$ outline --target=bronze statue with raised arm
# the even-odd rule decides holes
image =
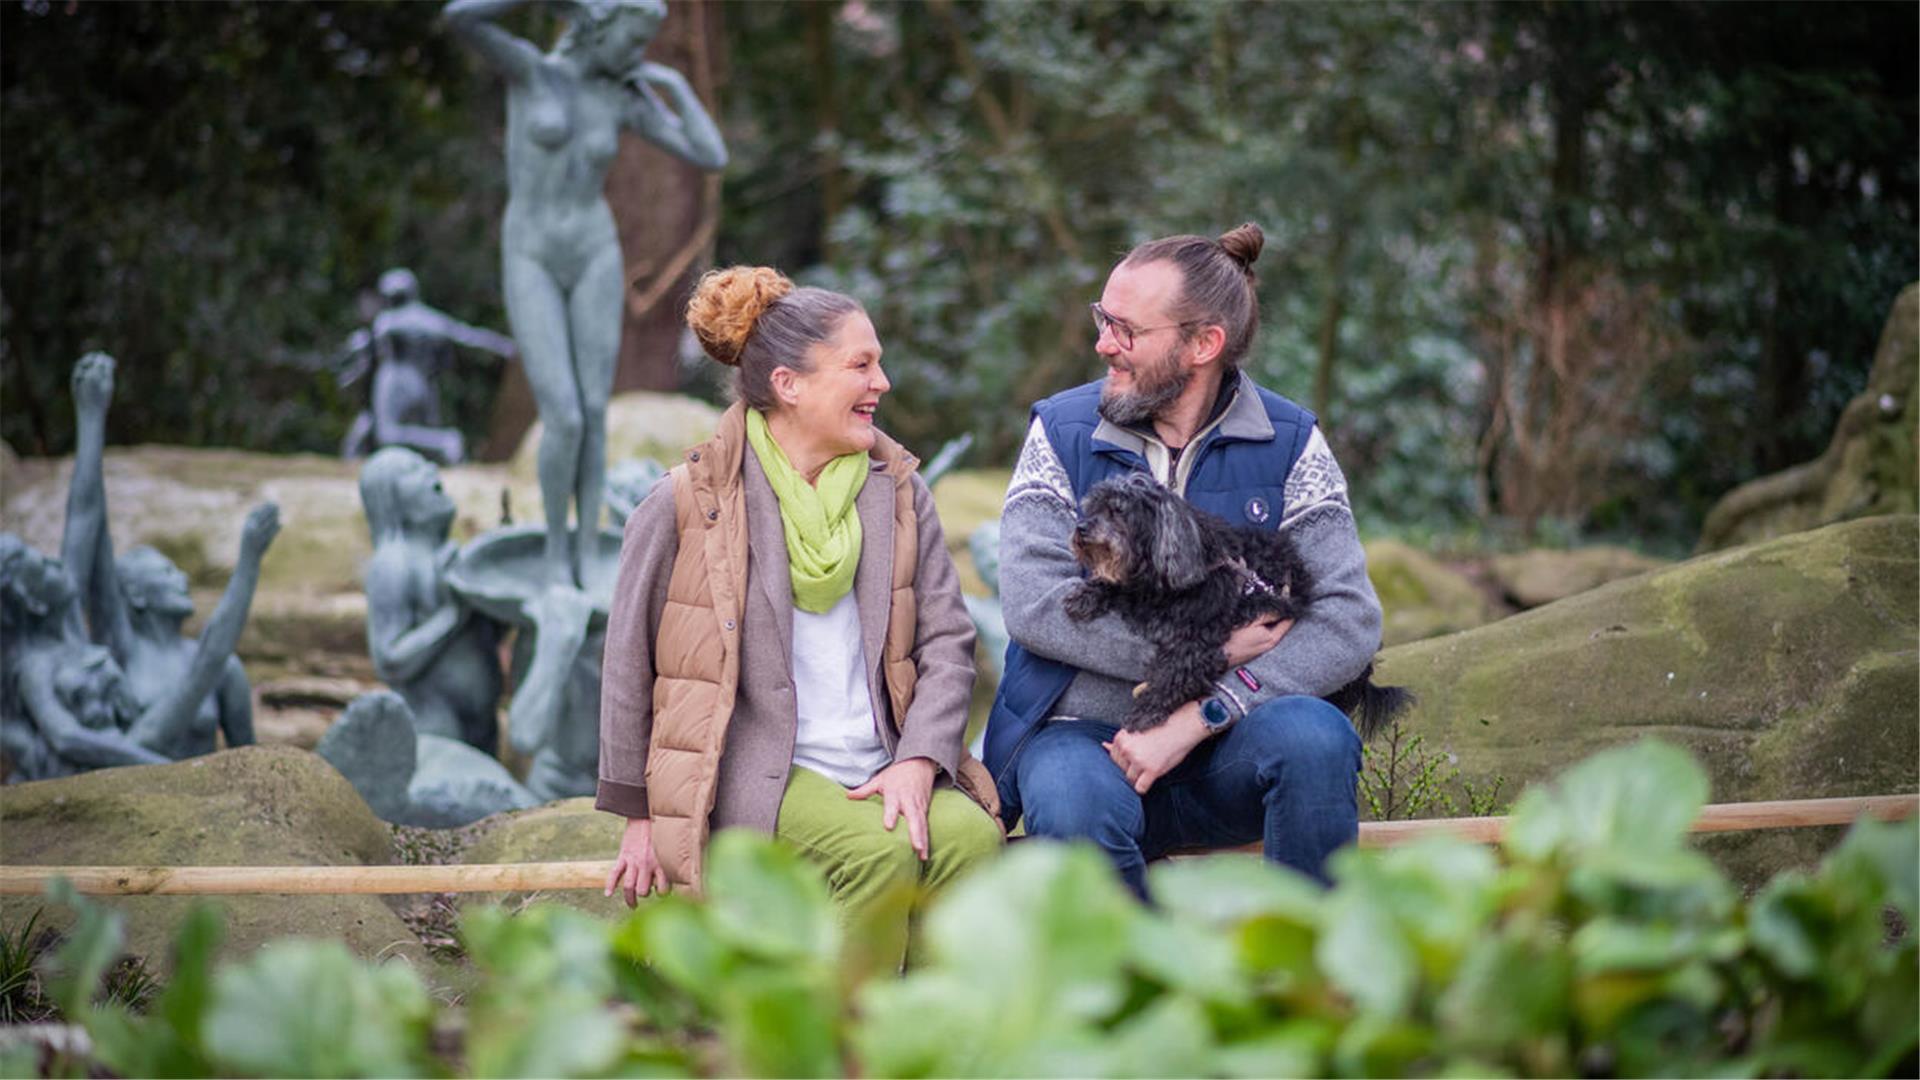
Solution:
[[[622,131],[628,130],[697,167],[718,171],[728,159],[719,131],[681,73],[641,57],[667,14],[662,0],[600,0],[566,5],[571,25],[547,53],[501,27],[497,20],[524,5],[525,0],[452,0],[443,11],[446,22],[508,81],[506,143],[509,196],[502,227],[503,283],[509,316],[544,427],[537,461],[547,528],[544,553],[549,582],[580,585],[598,539],[605,473],[605,415],[619,350],[625,277],[618,233],[602,189]],[[568,506],[577,508],[578,526],[569,545]]]
[[[278,529],[277,508],[269,502],[253,509],[244,527],[240,559],[226,592],[198,642],[180,635],[181,623],[192,610],[184,576],[158,553],[132,552],[116,572],[106,514],[103,469],[105,415],[112,395],[113,360],[103,353],[84,356],[73,371],[78,440],[59,561],[33,550],[11,534],[0,535],[0,741],[13,770],[8,779],[45,779],[110,765],[149,764],[210,752],[222,730],[230,746],[253,742],[249,689],[233,653],[248,611],[262,556]]]
[[[240,553],[225,592],[198,639],[184,635],[183,624],[194,611],[186,575],[156,549],[138,546],[115,560],[107,516],[103,465],[105,420],[113,389],[114,360],[98,351],[80,359],[73,373],[78,438],[63,541],[63,558],[87,613],[93,640],[107,646],[143,719],[128,732],[140,744],[173,760],[213,752],[220,732],[229,747],[253,744],[251,689],[235,650],[249,612],[265,552],[279,528],[277,507],[270,502],[254,508],[243,527]],[[147,707],[164,699],[204,663],[219,673],[215,687],[202,694],[190,716],[150,713]]]

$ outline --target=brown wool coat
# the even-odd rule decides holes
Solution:
[[[784,535],[776,497],[746,440],[744,407],[736,404],[723,416],[714,439],[694,449],[642,503],[627,522],[603,657],[601,740],[597,807],[631,818],[651,817],[656,852],[675,887],[699,888],[701,850],[711,830],[741,825],[772,833],[791,764],[797,728],[796,700],[791,686],[792,598]],[[974,634],[927,486],[916,473],[917,460],[882,433],[870,454],[873,470],[856,501],[863,544],[853,586],[876,715],[892,758],[927,757],[998,818],[992,779],[962,746],[972,686]]]

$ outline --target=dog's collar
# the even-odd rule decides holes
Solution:
[[[1276,591],[1274,586],[1238,559],[1229,559],[1222,565],[1233,573],[1241,582],[1241,595],[1248,596],[1262,594],[1271,595]]]

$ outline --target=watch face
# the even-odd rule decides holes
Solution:
[[[1209,698],[1201,706],[1202,721],[1210,728],[1224,727],[1228,720],[1228,712],[1224,704],[1214,698]]]

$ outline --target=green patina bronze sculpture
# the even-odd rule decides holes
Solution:
[[[566,5],[571,25],[547,53],[501,27],[497,20],[524,5],[525,0],[452,0],[444,10],[445,22],[507,79],[506,153],[509,195],[502,226],[503,284],[510,319],[544,427],[537,462],[546,521],[544,564],[548,582],[582,585],[597,542],[605,476],[605,416],[619,348],[625,275],[614,217],[602,191],[622,131],[630,131],[695,166],[716,171],[728,158],[718,130],[682,74],[641,57],[666,15],[662,0],[597,0]],[[568,506],[577,509],[578,527],[569,543]]]
[[[243,525],[240,554],[225,592],[198,640],[184,635],[181,628],[193,609],[185,575],[159,552],[142,546],[115,561],[108,522],[103,467],[106,414],[112,397],[114,361],[104,353],[92,353],[76,363],[72,379],[76,405],[77,444],[63,533],[62,560],[49,559],[10,536],[0,537],[0,633],[5,633],[5,657],[0,666],[0,727],[15,779],[42,779],[106,765],[152,763],[210,753],[222,734],[230,747],[253,742],[250,686],[233,652],[245,623],[265,552],[279,528],[278,510],[271,502],[254,508]]]
[[[343,457],[359,458],[384,445],[408,446],[449,465],[465,460],[465,440],[458,429],[442,426],[439,395],[433,381],[448,365],[455,346],[482,351],[510,360],[518,354],[510,337],[464,323],[422,301],[417,276],[405,268],[392,268],[381,275],[378,285],[382,306],[368,327],[356,332],[348,344],[341,386],[351,385],[371,372],[371,406],[356,417],[343,443]]]

